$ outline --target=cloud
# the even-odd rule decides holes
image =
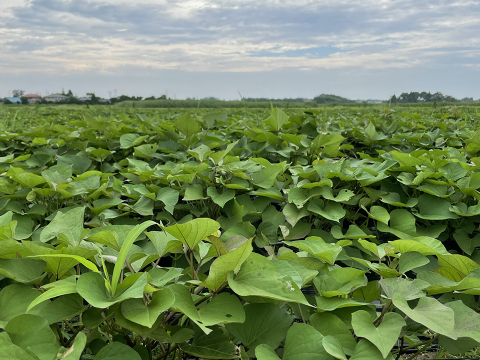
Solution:
[[[127,68],[182,71],[189,72],[262,72],[286,69],[299,71],[356,69],[356,71],[455,66],[477,71],[480,60],[480,0],[262,0],[138,0],[134,2],[125,0],[16,0],[0,6],[0,74],[52,74],[122,74]]]

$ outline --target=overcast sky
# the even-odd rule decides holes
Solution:
[[[480,0],[192,0],[0,0],[0,97],[7,96],[12,89],[22,89],[30,93],[52,93],[69,89],[81,96],[93,90],[98,96],[121,95],[159,96],[167,92],[169,97],[176,98],[215,96],[224,99],[238,99],[240,93],[245,97],[313,97],[321,93],[331,93],[355,99],[384,98],[406,91],[439,91],[457,97],[473,96],[480,99]]]

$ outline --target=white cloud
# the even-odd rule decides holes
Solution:
[[[41,72],[55,76],[59,74],[115,74],[125,68],[178,70],[186,72],[262,72],[286,69],[308,72],[317,69],[355,69],[359,71],[444,66],[474,67],[475,63],[480,63],[480,1],[458,0],[454,2],[445,0],[239,0],[137,0],[133,2],[125,0],[8,0],[0,0],[0,44],[0,74],[33,74]]]

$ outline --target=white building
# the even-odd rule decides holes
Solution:
[[[64,100],[68,98],[68,96],[60,94],[52,94],[44,97],[44,100],[54,102],[58,102]]]

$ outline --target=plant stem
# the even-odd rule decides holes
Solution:
[[[381,322],[383,318],[388,311],[392,304],[392,300],[391,299],[387,306],[385,306],[382,310],[382,312],[380,316],[375,320],[373,324],[375,325],[379,325]]]
[[[437,335],[430,340],[426,342],[424,346],[411,356],[406,360],[412,360],[418,355],[422,352],[426,350],[439,336],[440,335]]]
[[[65,346],[65,343],[64,338],[60,327],[57,322],[56,325],[56,327],[60,342],[62,346]]]
[[[82,326],[79,327],[65,344],[65,347],[69,347],[74,340],[78,334],[79,333],[86,327],[82,325]]]

